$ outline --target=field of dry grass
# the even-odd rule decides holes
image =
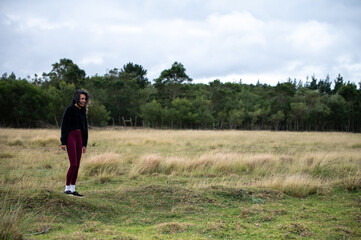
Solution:
[[[108,131],[94,131],[90,143],[93,149],[84,161],[84,169],[94,173],[106,175],[128,174],[132,179],[146,174],[159,174],[185,176],[189,177],[200,176],[217,177],[217,180],[212,179],[211,184],[217,184],[242,187],[246,186],[269,187],[300,196],[304,196],[319,191],[325,191],[341,184],[348,188],[358,187],[361,177],[361,138],[360,134],[344,133],[311,133],[277,132],[237,131],[161,131],[154,130],[123,131],[106,130]],[[190,182],[194,186],[208,186],[203,180],[202,183]]]
[[[201,192],[211,188],[234,189],[250,189],[275,191],[290,197],[303,199],[312,196],[328,196],[340,191],[359,193],[361,186],[361,134],[326,132],[282,132],[260,131],[216,131],[128,129],[92,129],[89,133],[88,152],[83,156],[78,179],[80,192],[90,195],[95,192],[114,191],[120,192],[132,189],[139,184],[153,186],[177,186],[188,191]],[[40,191],[62,192],[68,163],[66,153],[60,149],[59,130],[50,129],[0,129],[0,186],[0,193],[2,208],[0,228],[2,232],[6,231],[21,235],[33,223],[21,220],[32,217],[34,213],[26,211],[23,196],[31,200]],[[154,230],[166,232],[175,227],[182,230],[176,230],[187,236],[187,229],[195,228],[194,223],[184,223],[164,222],[155,224]],[[46,219],[56,222],[56,214],[43,213],[35,219]],[[16,230],[11,230],[12,221],[20,227],[12,226]],[[352,230],[353,237],[360,233]],[[249,198],[253,201],[265,199]],[[101,202],[101,196],[95,197]],[[40,222],[37,227],[42,228]]]

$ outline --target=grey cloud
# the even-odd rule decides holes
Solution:
[[[361,4],[357,1],[309,1],[268,1],[264,0],[248,1],[232,1],[202,0],[194,1],[162,0],[112,1],[101,2],[95,1],[1,1],[0,6],[0,26],[2,34],[0,38],[0,73],[13,72],[22,77],[36,73],[49,72],[52,64],[63,58],[70,58],[90,75],[103,74],[109,69],[121,67],[128,62],[140,64],[148,70],[149,80],[158,77],[161,71],[170,67],[174,61],[179,61],[186,67],[188,74],[196,81],[207,81],[217,78],[225,81],[230,79],[249,78],[251,82],[258,81],[274,84],[289,77],[304,78],[315,73],[317,77],[344,75],[346,80],[357,82],[361,80],[360,47],[359,40],[361,36],[360,17]]]

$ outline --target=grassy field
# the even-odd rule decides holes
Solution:
[[[361,134],[347,133],[245,131],[207,131],[136,130],[116,129],[92,129],[89,133],[88,152],[83,156],[78,179],[77,190],[86,196],[83,200],[63,194],[66,172],[69,165],[66,153],[60,149],[59,130],[21,129],[0,129],[0,239],[300,239],[361,239]]]

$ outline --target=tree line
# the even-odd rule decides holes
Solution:
[[[314,75],[304,83],[295,79],[272,86],[265,84],[244,84],[240,81],[223,83],[217,79],[207,84],[199,83],[192,83],[192,79],[187,75],[185,67],[180,63],[176,62],[168,69],[163,70],[158,77],[151,82],[147,77],[147,70],[140,65],[132,63],[127,63],[120,69],[115,68],[107,71],[104,75],[89,76],[70,59],[62,59],[52,65],[52,70],[48,73],[44,73],[40,76],[28,77],[24,79],[17,78],[14,73],[9,74],[4,73],[0,80],[0,126],[5,127],[42,127],[55,126],[59,127],[65,107],[69,104],[76,89],[81,88],[86,89],[91,95],[92,101],[88,111],[88,119],[91,126],[123,125],[142,126],[154,128],[191,129],[230,129],[263,130],[318,131],[344,131],[361,132],[361,82],[357,85],[349,81],[346,82],[340,74],[332,81],[327,75],[325,79],[317,79]]]

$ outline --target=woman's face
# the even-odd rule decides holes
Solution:
[[[85,94],[80,94],[80,98],[78,103],[80,107],[84,107],[86,103],[86,98]]]

